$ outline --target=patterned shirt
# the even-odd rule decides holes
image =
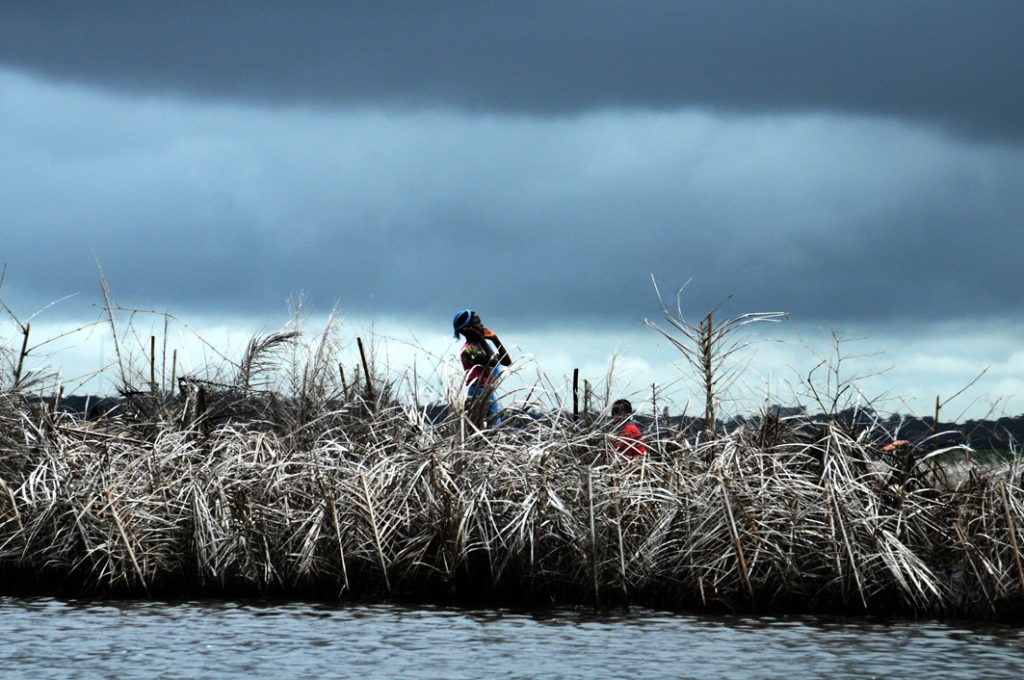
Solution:
[[[466,342],[461,351],[461,360],[463,367],[466,372],[465,381],[467,385],[491,386],[500,371],[500,366],[495,366],[492,372],[488,373],[488,365],[492,355],[483,347],[476,343]]]

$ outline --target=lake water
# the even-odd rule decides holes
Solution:
[[[674,677],[755,678],[868,677],[887,678],[965,677],[1024,678],[1024,633],[1017,627],[976,622],[902,621],[822,617],[695,616],[633,608],[599,615],[585,609],[524,612],[390,605],[337,605],[234,601],[160,602],[1,597],[0,602],[0,674],[4,677],[289,677],[516,678],[651,678]]]

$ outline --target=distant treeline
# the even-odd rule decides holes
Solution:
[[[960,423],[936,421],[931,417],[918,417],[900,414],[882,415],[870,409],[846,409],[833,416],[809,414],[804,407],[774,405],[766,411],[774,417],[799,421],[798,429],[813,439],[818,433],[814,427],[825,428],[830,422],[841,425],[852,434],[879,426],[891,433],[893,439],[907,440],[913,444],[925,442],[927,448],[964,444],[978,451],[1017,452],[1024,437],[1024,414],[990,420],[970,420]],[[57,404],[57,410],[86,420],[119,414],[129,406],[131,397],[89,396],[64,396]],[[706,429],[703,418],[672,414],[666,409],[656,418],[650,414],[637,413],[636,420],[645,431],[652,427],[666,427],[685,432],[698,432]],[[716,421],[717,430],[724,433],[742,427],[753,429],[760,427],[764,413]],[[427,418],[434,422],[442,422],[448,415],[448,405],[432,404],[425,407]],[[594,420],[596,414],[580,414],[580,420]],[[545,414],[532,413],[522,414],[541,419]],[[29,400],[44,403],[53,399],[34,398]]]
[[[1024,414],[1013,417],[1003,417],[992,420],[970,420],[960,423],[936,421],[930,416],[920,417],[898,414],[884,416],[869,409],[846,409],[831,417],[822,414],[808,415],[803,407],[787,407],[775,406],[768,410],[780,417],[794,417],[824,425],[830,421],[841,424],[853,433],[880,426],[892,434],[893,439],[906,440],[914,444],[925,442],[928,449],[961,444],[969,446],[977,451],[1017,452],[1024,437]],[[758,416],[734,419],[725,425],[730,428],[740,424],[757,426],[762,418]]]

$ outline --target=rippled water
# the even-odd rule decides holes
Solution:
[[[532,677],[547,678],[676,677],[793,678],[812,677],[1024,677],[1024,633],[1015,627],[990,624],[923,621],[878,622],[865,619],[695,616],[636,609],[604,615],[570,609],[521,614],[508,611],[396,606],[330,606],[312,603],[89,601],[0,597],[0,675],[14,677],[241,677],[246,676],[303,677],[322,675],[331,677],[490,678]]]

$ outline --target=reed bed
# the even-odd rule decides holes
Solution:
[[[460,412],[456,390],[448,389],[449,416],[433,423],[418,398],[394,399],[387,377],[335,382],[332,355],[321,347],[291,368],[289,390],[254,389],[253,366],[295,338],[256,341],[231,380],[216,384],[185,377],[177,395],[131,391],[125,411],[86,421],[29,399],[15,385],[0,391],[0,578],[6,587],[64,588],[79,592],[154,595],[250,593],[345,598],[501,598],[512,602],[625,603],[717,610],[839,611],[1013,618],[1024,611],[1024,571],[1019,550],[1024,540],[1024,468],[1017,463],[998,469],[969,464],[960,481],[950,482],[931,458],[903,470],[878,455],[878,446],[893,436],[879,423],[852,428],[835,419],[763,417],[759,423],[723,432],[705,426],[682,432],[664,424],[647,432],[648,457],[638,462],[616,455],[599,414],[577,421],[556,409],[517,418],[499,428],[478,430]]]

